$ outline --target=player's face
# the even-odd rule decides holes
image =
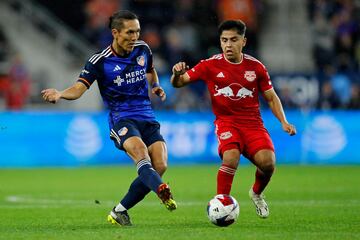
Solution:
[[[227,60],[231,62],[237,63],[241,61],[241,58],[242,50],[246,43],[246,38],[243,36],[237,33],[236,30],[224,30],[221,35],[220,38],[221,47],[224,54]]]
[[[125,53],[127,54],[134,50],[136,39],[137,41],[140,35],[140,25],[138,19],[133,19],[135,20],[127,20],[123,22],[123,26],[122,28],[118,30],[116,29],[112,29],[112,32],[116,46],[117,49],[119,54]]]

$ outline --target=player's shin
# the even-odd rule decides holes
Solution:
[[[271,178],[274,171],[274,169],[272,169],[266,172],[262,172],[261,170],[257,169],[255,175],[255,182],[252,189],[253,189],[254,193],[259,194],[261,194],[264,190],[265,188],[268,184]]]
[[[230,193],[234,176],[236,171],[236,168],[233,168],[224,164],[222,164],[218,171],[217,178],[217,194],[225,194],[230,195]]]
[[[134,206],[139,202],[151,191],[149,187],[148,187],[143,183],[139,177],[137,177],[131,184],[127,193],[116,208],[115,210],[117,211],[121,211],[128,210]],[[121,208],[123,207],[124,209]]]
[[[158,187],[162,184],[162,180],[160,176],[154,169],[152,166],[151,161],[148,159],[141,159],[137,164],[137,170],[139,179],[143,182],[143,184],[156,193],[157,193],[158,189]]]

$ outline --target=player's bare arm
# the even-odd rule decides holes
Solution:
[[[280,122],[282,125],[283,130],[289,134],[291,136],[292,136],[296,134],[296,130],[295,126],[289,123],[288,122],[285,115],[281,102],[278,96],[274,90],[275,89],[271,89],[263,93],[264,98],[265,98],[268,103],[270,108],[275,116]]]
[[[173,66],[172,71],[173,73],[171,77],[171,83],[175,88],[179,88],[184,86],[190,82],[190,78],[186,72],[189,68],[186,64],[185,62],[178,62]]]
[[[57,103],[62,97],[62,99],[71,100],[75,100],[81,97],[83,93],[87,90],[87,88],[84,84],[80,82],[77,82],[70,87],[62,91],[59,91],[53,88],[42,90],[41,93],[44,100],[51,103]]]
[[[156,71],[154,67],[151,72],[146,74],[147,79],[151,87],[151,92],[156,95],[159,96],[162,101],[165,101],[166,97],[166,94],[162,87],[161,87],[159,83],[159,79]]]

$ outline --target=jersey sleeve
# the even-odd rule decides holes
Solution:
[[[187,72],[190,78],[190,81],[202,80],[206,80],[207,79],[206,74],[206,61],[202,60],[195,66],[189,70]]]
[[[150,73],[154,69],[153,56],[152,52],[148,44],[144,42],[143,41],[144,45],[144,49],[146,58],[147,57],[146,61],[147,65],[146,66],[146,73]]]
[[[259,88],[260,92],[264,92],[273,88],[271,80],[268,72],[265,66],[261,64],[259,67]]]
[[[154,68],[153,61],[153,56],[151,52],[151,50],[148,56],[146,69],[146,73],[150,73]]]
[[[77,81],[83,83],[87,88],[91,88],[90,87],[94,81],[98,79],[100,75],[100,73],[98,69],[98,66],[93,63],[89,61],[87,61],[83,69],[79,75],[79,77]],[[98,64],[100,63],[95,63]]]

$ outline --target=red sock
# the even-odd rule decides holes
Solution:
[[[258,169],[256,171],[255,178],[255,182],[253,186],[253,189],[254,193],[259,194],[261,194],[265,188],[268,184],[271,178],[273,172],[266,174],[265,174]]]
[[[222,164],[218,171],[217,178],[217,194],[227,194],[229,195],[230,193],[233,180],[236,170],[236,168],[233,168],[228,166],[224,164]]]

